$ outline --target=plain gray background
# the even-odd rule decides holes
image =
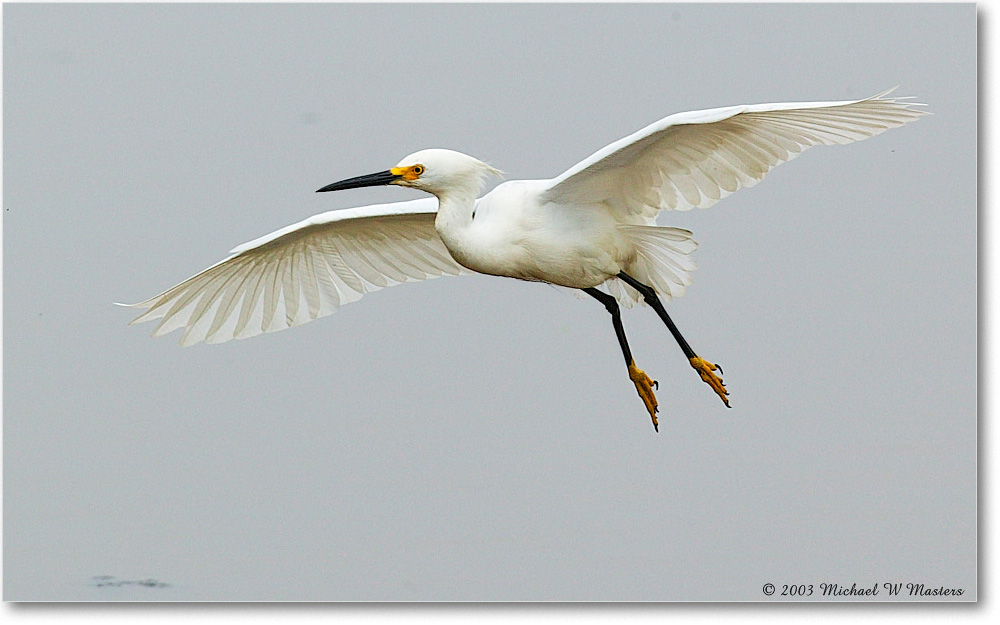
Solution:
[[[4,18],[4,600],[762,600],[764,583],[790,584],[915,582],[976,592],[976,14],[970,5],[141,6],[6,5]],[[390,188],[317,195],[313,190],[340,178],[381,170],[421,147],[448,147],[472,154],[519,178],[551,177],[613,140],[673,112],[742,103],[861,98],[895,85],[930,105],[933,116],[856,145],[812,150],[760,183],[705,211],[661,214],[660,224],[691,228],[700,244],[695,285],[667,307],[696,352],[724,366],[734,408],[728,411],[692,370],[652,310],[638,307],[623,317],[637,362],[660,382],[661,430],[657,436],[624,370],[608,315],[598,303],[540,285],[480,276],[441,279],[381,291],[305,327],[217,346],[177,347],[178,334],[151,340],[152,325],[125,327],[134,313],[111,302],[143,300],[224,257],[229,248],[326,209],[419,197],[414,191]],[[121,581],[156,579],[167,587],[96,587],[99,574]]]

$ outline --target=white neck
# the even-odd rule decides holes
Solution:
[[[479,251],[475,245],[473,236],[472,219],[479,190],[477,185],[451,187],[448,191],[436,194],[439,200],[439,208],[435,221],[435,228],[445,245],[458,262],[472,269],[471,263],[475,264],[475,259]]]

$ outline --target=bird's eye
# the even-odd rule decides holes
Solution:
[[[424,167],[421,165],[416,165],[411,168],[412,173],[418,176],[423,174],[424,172]]]

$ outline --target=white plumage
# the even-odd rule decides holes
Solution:
[[[388,286],[445,275],[457,275],[463,271],[444,246],[434,228],[436,204],[433,198],[325,212],[233,249],[229,257],[159,295],[137,305],[150,308],[131,323],[164,318],[152,334],[158,336],[183,327],[181,345],[188,346],[200,342],[217,343],[289,328],[335,312],[341,305],[355,301],[366,293]]]
[[[758,183],[770,169],[815,145],[842,144],[870,137],[920,117],[919,105],[881,95],[861,101],[769,104],[729,107],[671,115],[600,150],[554,179],[506,182],[478,200],[485,177],[499,172],[472,157],[446,150],[425,150],[409,156],[388,172],[331,185],[323,190],[392,183],[424,190],[439,197],[341,210],[320,214],[234,249],[228,258],[160,294],[132,306],[147,308],[132,324],[162,318],[154,337],[183,327],[182,344],[217,343],[295,326],[335,312],[340,306],[386,286],[473,271],[580,288],[604,285],[626,304],[637,299],[637,291],[619,282],[620,271],[651,287],[664,299],[683,294],[695,266],[689,254],[697,247],[687,230],[655,226],[658,211],[707,207],[739,189]]]

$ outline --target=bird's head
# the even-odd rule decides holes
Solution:
[[[419,189],[439,196],[451,192],[466,191],[478,196],[487,177],[491,175],[502,175],[502,172],[479,160],[459,152],[445,149],[427,149],[416,152],[405,157],[394,167],[382,172],[348,179],[328,185],[317,191],[324,192],[370,186],[387,185],[391,184]]]

